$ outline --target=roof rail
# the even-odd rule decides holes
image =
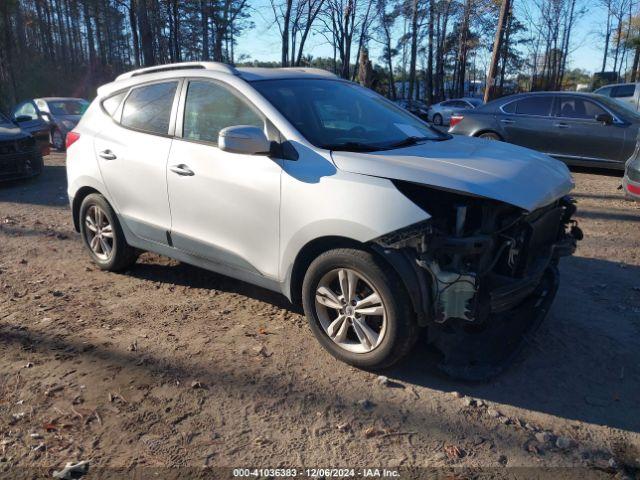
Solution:
[[[138,69],[119,75],[115,81],[120,81],[142,75],[167,71],[190,69],[203,69],[221,72],[233,75],[238,75],[238,71],[233,66],[218,62],[183,62],[178,63],[159,65]]]
[[[283,70],[296,71],[313,74],[337,78],[337,75],[332,72],[320,68],[304,67],[285,67],[279,69]]]

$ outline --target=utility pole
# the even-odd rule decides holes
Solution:
[[[499,58],[507,22],[511,7],[511,0],[503,0],[501,6],[497,29],[493,46],[492,57],[485,87],[484,98],[485,103],[491,100],[495,93],[495,88],[496,78],[498,71]]]

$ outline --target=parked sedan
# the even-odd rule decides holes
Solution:
[[[466,110],[474,109],[483,104],[482,99],[472,98],[462,98],[458,99],[447,100],[430,106],[427,115],[427,119],[433,122],[436,126],[448,125],[453,114]]]
[[[63,151],[65,148],[65,142],[66,134],[72,130],[77,124],[89,105],[89,101],[79,98],[71,98],[49,97],[27,100],[19,104],[14,109],[13,114],[14,120],[19,117],[26,118],[28,117],[31,122],[45,121],[49,128],[51,145],[58,151]]]
[[[27,132],[21,129],[17,124],[13,122],[7,117],[0,113],[0,181],[5,180],[10,180],[29,177],[37,175],[41,173],[43,165],[42,157],[35,139]]]
[[[541,151],[573,165],[623,169],[626,161],[634,150],[640,123],[640,115],[606,97],[588,93],[564,92],[536,92],[505,97],[475,109],[454,116],[451,121],[450,133],[504,141]]]
[[[418,117],[424,120],[428,120],[428,109],[427,105],[423,102],[419,100],[414,100],[400,99],[395,101],[396,104],[401,107]]]

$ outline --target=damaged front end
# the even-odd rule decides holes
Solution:
[[[572,254],[583,235],[572,217],[576,210],[574,200],[564,197],[532,212],[494,200],[463,195],[398,180],[396,187],[406,196],[431,215],[430,219],[378,238],[374,242],[374,247],[385,256],[401,275],[410,293],[420,324],[429,327],[429,340],[446,357],[441,367],[451,375],[473,379],[482,379],[496,374],[513,355],[527,332],[539,324],[546,314],[555,296],[558,282],[557,264],[560,257]]]

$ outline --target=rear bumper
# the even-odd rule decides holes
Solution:
[[[640,178],[638,178],[638,181],[634,181],[635,177],[632,178],[628,171],[623,180],[623,188],[627,196],[634,199],[640,200]]]

